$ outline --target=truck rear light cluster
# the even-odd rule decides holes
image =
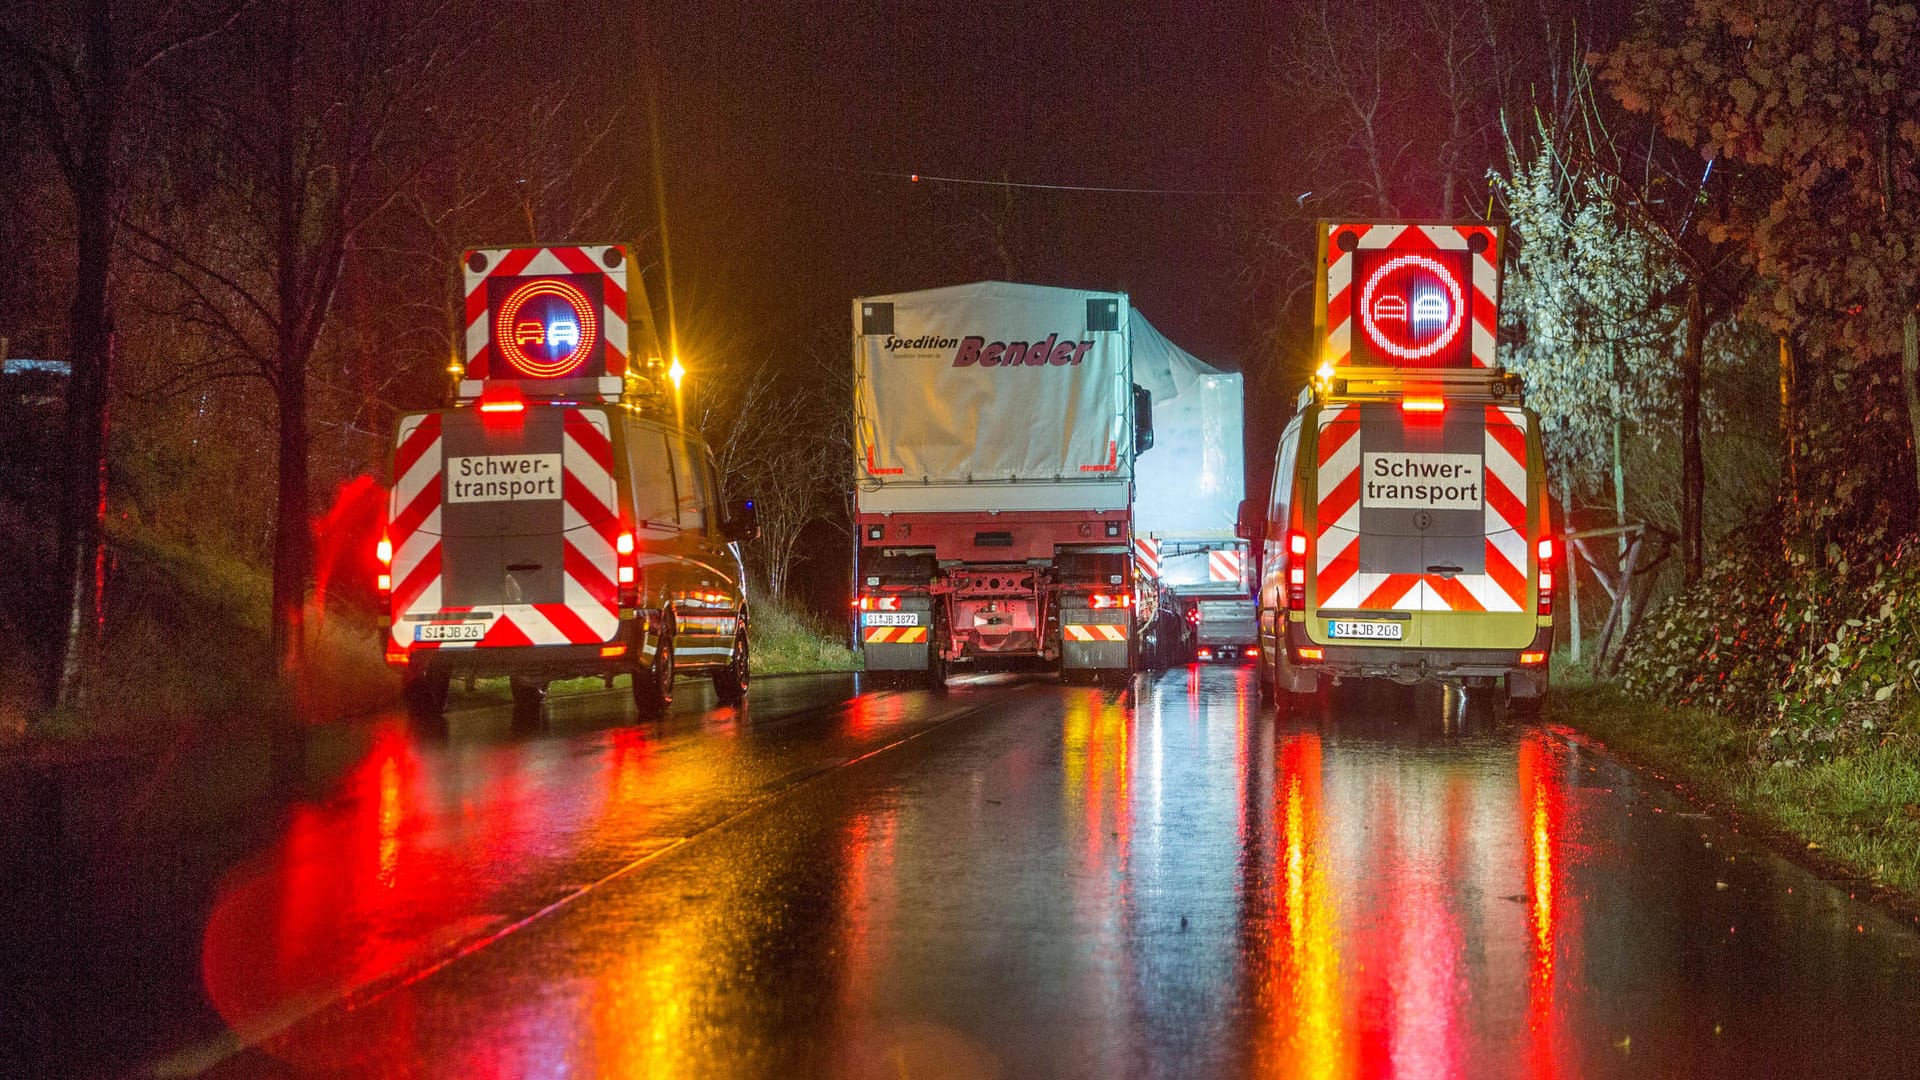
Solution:
[[[860,611],[900,611],[900,598],[896,596],[884,596],[862,595],[854,602]]]
[[[623,529],[616,537],[615,544],[617,569],[616,576],[619,594],[618,600],[620,607],[633,608],[638,606],[638,580],[636,558],[637,545],[633,531]]]
[[[1307,549],[1307,537],[1303,532],[1289,531],[1286,565],[1287,581],[1287,608],[1293,611],[1305,611],[1305,572]]]
[[[1117,594],[1092,594],[1089,598],[1090,607],[1097,609],[1130,608],[1134,600],[1130,593],[1119,593]]]
[[[1555,544],[1552,538],[1543,538],[1537,544],[1537,568],[1538,594],[1537,613],[1542,616],[1552,615],[1553,609],[1554,579],[1552,565],[1555,552]]]

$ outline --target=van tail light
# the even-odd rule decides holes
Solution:
[[[378,541],[376,547],[376,558],[382,568],[376,579],[376,587],[380,596],[384,598],[391,594],[392,586],[392,577],[390,571],[393,558],[393,546],[389,537],[383,534]]]
[[[1120,593],[1118,594],[1092,594],[1089,598],[1090,607],[1097,609],[1131,608],[1133,599],[1131,593]]]
[[[1537,592],[1538,596],[1537,615],[1548,616],[1553,613],[1554,585],[1554,573],[1552,564],[1555,552],[1555,544],[1551,538],[1543,538],[1537,544]]]
[[[1307,550],[1307,536],[1302,532],[1295,530],[1288,533],[1286,569],[1287,581],[1287,608],[1292,611],[1305,611],[1305,573]]]
[[[1520,663],[1524,666],[1540,665],[1546,662],[1547,656],[1546,651],[1523,651],[1520,655]]]
[[[617,569],[616,574],[619,595],[617,600],[622,608],[636,608],[639,602],[635,536],[631,531],[623,529],[616,537],[615,544]]]
[[[1297,646],[1294,651],[1297,659],[1307,661],[1322,661],[1324,657],[1324,649],[1316,646]]]

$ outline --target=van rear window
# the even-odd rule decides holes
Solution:
[[[677,509],[666,436],[659,431],[647,428],[633,427],[628,429],[627,448],[630,470],[635,520],[642,527],[674,528],[677,524]]]

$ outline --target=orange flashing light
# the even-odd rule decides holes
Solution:
[[[1444,412],[1446,405],[1444,398],[1430,397],[1408,397],[1402,399],[1401,406],[1404,412],[1413,413],[1435,414]]]
[[[1543,651],[1523,651],[1520,655],[1520,663],[1524,666],[1539,665],[1546,661],[1547,653]]]
[[[1306,646],[1297,648],[1296,653],[1299,659],[1304,660],[1319,661],[1324,659],[1324,650],[1319,647]]]
[[[603,658],[617,658],[625,655],[628,647],[624,644],[617,644],[615,645],[604,646],[599,650],[599,655]]]

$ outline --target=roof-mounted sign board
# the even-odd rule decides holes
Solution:
[[[616,397],[621,393],[629,365],[629,299],[630,255],[622,245],[477,249],[466,252],[463,265],[465,293],[465,367],[457,395],[462,399],[478,398],[489,385],[511,384],[520,397]],[[644,295],[635,298],[644,307]]]
[[[1322,223],[1320,228],[1315,340],[1322,342],[1321,363],[1332,367],[1405,368],[1489,368],[1493,366],[1503,225],[1480,223]]]

